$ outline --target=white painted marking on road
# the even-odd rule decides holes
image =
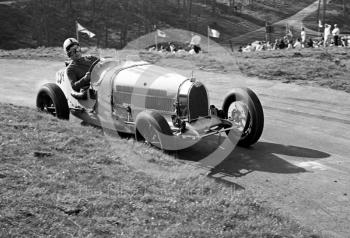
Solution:
[[[307,168],[315,170],[321,170],[323,171],[328,170],[330,169],[326,166],[320,163],[313,161],[307,161],[305,162],[301,162],[294,164],[299,167]]]

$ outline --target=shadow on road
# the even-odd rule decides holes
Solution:
[[[292,157],[293,162],[316,160],[323,158],[329,157],[330,155],[326,153],[312,149],[295,146],[266,142],[259,142],[250,148],[245,148],[237,147],[225,158],[216,157],[213,159],[208,160],[207,157],[215,151],[223,140],[218,137],[213,139],[206,138],[194,146],[176,153],[176,158],[198,162],[200,166],[209,167],[212,169],[209,175],[214,175],[218,173],[236,177],[240,177],[255,171],[261,171],[273,173],[300,173],[307,172],[307,170],[301,167],[299,167],[281,158],[279,155],[284,155]]]

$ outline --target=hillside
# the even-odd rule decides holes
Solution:
[[[16,1],[0,1],[0,18],[2,23],[0,27],[0,49],[12,49],[43,46],[60,46],[65,38],[76,35],[75,30],[75,21],[77,20],[84,26],[96,34],[95,38],[89,39],[84,35],[80,36],[82,41],[86,44],[104,47],[122,48],[128,42],[154,30],[154,26],[160,29],[171,28],[179,28],[199,33],[203,35],[207,35],[207,27],[210,26],[220,31],[221,35],[217,42],[228,46],[230,42],[237,45],[256,40],[265,38],[265,20],[275,26],[272,38],[279,37],[285,34],[285,25],[291,20],[297,20],[292,27],[297,32],[301,21],[310,29],[317,31],[317,7],[303,16],[295,15],[301,10],[315,2],[315,0],[300,0],[291,2],[287,0],[256,0],[246,1],[240,0],[232,1],[182,0],[152,0],[116,1],[108,0],[100,2],[95,0],[88,0],[78,1],[72,0],[66,1],[48,0],[44,1],[30,0],[20,0]],[[337,23],[342,28],[349,29],[350,17],[342,9],[342,1],[338,0],[332,2],[328,5],[327,15],[330,23]],[[294,16],[301,19],[289,19]]]
[[[33,109],[0,103],[0,128],[3,133],[1,138],[0,179],[1,203],[0,216],[0,237],[179,237],[288,237],[292,233],[296,237],[321,237],[306,227],[302,226],[293,219],[283,216],[281,212],[270,207],[266,201],[259,201],[254,196],[255,191],[244,189],[234,184],[230,185],[217,181],[206,176],[206,172],[191,166],[188,161],[176,159],[144,144],[115,137],[104,136],[101,130],[71,122],[61,121],[48,115],[40,114]],[[142,170],[137,169],[142,164]]]

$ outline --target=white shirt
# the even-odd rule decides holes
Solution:
[[[333,36],[341,34],[340,33],[340,29],[337,27],[333,29],[332,34]]]
[[[329,36],[330,34],[331,26],[327,26],[326,28],[325,26],[324,34],[325,36]]]
[[[306,33],[303,29],[303,31],[301,31],[301,39],[303,43],[306,39]]]
[[[303,48],[302,47],[301,42],[297,41],[296,43],[295,41],[294,48],[299,49]]]

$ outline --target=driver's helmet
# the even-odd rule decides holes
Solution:
[[[74,38],[68,38],[64,41],[63,45],[63,49],[68,56],[69,50],[73,45],[79,45],[79,42]]]

